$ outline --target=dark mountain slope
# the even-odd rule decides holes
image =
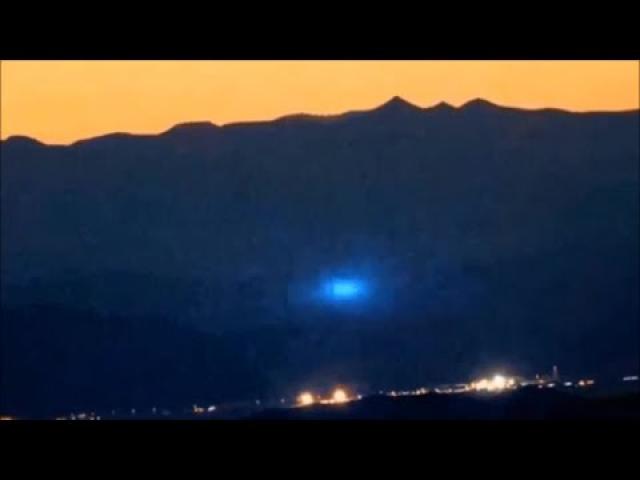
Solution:
[[[293,116],[269,122],[217,126],[209,123],[182,124],[154,137],[116,134],[60,146],[47,146],[26,138],[11,138],[1,143],[1,238],[3,306],[57,302],[110,314],[164,316],[214,332],[242,331],[250,334],[265,325],[301,327],[302,337],[280,337],[289,357],[288,365],[273,372],[274,377],[314,374],[329,377],[339,370],[372,383],[380,379],[464,376],[472,368],[507,360],[535,370],[559,363],[563,368],[616,371],[636,363],[638,350],[639,112],[573,113],[556,110],[519,110],[476,100],[458,109],[443,104],[423,109],[397,98],[375,109],[327,117]],[[339,312],[332,306],[309,300],[323,277],[346,274],[364,278],[376,288],[359,312]]]

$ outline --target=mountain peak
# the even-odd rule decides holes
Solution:
[[[434,106],[429,107],[429,110],[435,110],[442,111],[451,110],[455,110],[455,107],[448,103],[443,101],[442,101],[438,103],[433,105]]]
[[[12,145],[17,146],[30,147],[34,147],[45,146],[42,142],[30,137],[22,135],[14,135],[7,138],[0,143],[4,144],[6,146]]]
[[[499,106],[487,100],[480,98],[475,98],[463,104],[459,109],[473,109],[475,110],[480,109],[499,108]]]
[[[412,111],[421,110],[420,107],[406,100],[399,96],[394,96],[386,102],[381,105],[374,110],[383,111]]]

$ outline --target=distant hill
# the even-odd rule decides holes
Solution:
[[[475,100],[457,109],[446,104],[422,109],[396,97],[375,109],[332,116],[294,115],[271,121],[218,126],[207,122],[178,125],[159,135],[114,134],[53,147],[25,137],[12,137],[0,143],[2,308],[18,310],[51,304],[117,318],[140,317],[165,318],[207,334],[256,336],[268,329],[282,361],[269,367],[269,385],[297,385],[299,381],[333,382],[336,378],[383,385],[464,378],[477,370],[502,365],[531,373],[558,364],[567,373],[617,374],[637,368],[638,349],[639,111],[576,113],[557,110],[523,110]],[[359,311],[341,311],[312,299],[321,279],[345,273],[367,279],[374,291]],[[149,342],[157,341],[151,325],[147,331]],[[264,363],[255,356],[252,369]]]
[[[58,305],[39,305],[26,308],[3,308],[0,329],[2,345],[0,412],[29,417],[35,415],[50,418],[72,412],[118,409],[128,411],[132,408],[149,411],[153,407],[170,409],[176,413],[195,404],[208,404],[254,398],[268,389],[271,370],[283,361],[277,356],[281,339],[296,332],[281,332],[256,328],[251,336],[241,333],[221,335],[199,331],[166,318],[133,316],[126,317],[108,316],[85,310],[65,308]]]

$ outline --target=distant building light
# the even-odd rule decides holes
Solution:
[[[314,402],[314,398],[312,393],[308,392],[302,392],[298,397],[297,401],[300,406],[308,406],[313,404]]]
[[[639,380],[639,376],[635,375],[631,375],[633,376],[627,376],[623,377],[623,381],[637,381]]]
[[[547,386],[547,388],[553,388],[555,387],[555,383],[548,383]]]
[[[496,391],[501,391],[507,388],[511,388],[515,386],[515,379],[506,377],[500,374],[496,374],[490,379],[484,378],[472,383],[470,388],[477,391],[487,391],[491,392]]]
[[[347,394],[343,389],[339,388],[337,388],[333,393],[332,398],[335,403],[343,403],[348,401],[349,399]]]
[[[494,389],[501,390],[505,388],[507,384],[507,381],[505,377],[501,375],[495,375],[492,381],[492,385]]]
[[[573,385],[572,382],[568,381],[566,382],[564,382],[564,386],[565,386],[569,387]]]
[[[212,405],[208,407],[207,410],[210,413],[215,411],[216,410],[216,406]]]

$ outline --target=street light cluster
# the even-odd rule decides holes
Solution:
[[[324,399],[319,397],[315,397],[312,393],[307,391],[303,392],[298,396],[297,401],[298,406],[308,406],[312,405],[316,403],[325,404],[336,404],[345,403],[351,400],[348,394],[344,389],[340,388],[336,388],[329,399]]]
[[[499,374],[495,374],[491,379],[483,378],[475,382],[472,382],[471,386],[472,390],[479,391],[486,391],[491,392],[496,391],[498,392],[507,389],[515,387],[515,380],[512,378],[508,378]]]

